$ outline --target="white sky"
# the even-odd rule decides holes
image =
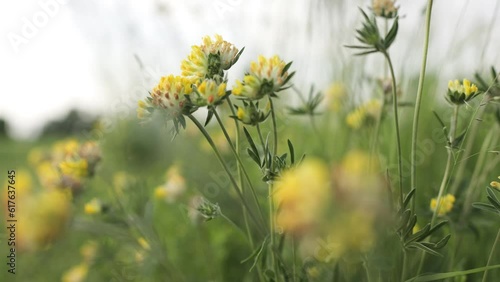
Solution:
[[[356,7],[368,5],[370,1],[337,1],[340,12],[330,14],[322,12],[313,14],[315,21],[311,27],[306,24],[309,17],[309,5],[315,1],[260,0],[256,1],[228,0],[213,1],[199,0],[176,1],[172,0],[110,0],[76,1],[66,0],[68,4],[57,4],[55,11],[44,24],[41,4],[57,0],[0,1],[0,117],[8,121],[11,135],[17,138],[27,138],[35,136],[46,122],[64,116],[70,108],[77,107],[88,112],[113,114],[134,111],[136,102],[156,81],[161,75],[178,72],[180,62],[188,53],[191,45],[199,43],[202,36],[219,33],[237,46],[246,46],[246,50],[230,81],[244,71],[246,65],[259,54],[271,55],[277,53],[288,61],[293,59],[295,69],[299,70],[297,85],[306,90],[312,82],[321,89],[333,80],[341,78],[340,68],[334,66],[345,60],[356,63],[342,45],[354,42],[353,32],[359,15]],[[500,20],[495,21],[490,35],[487,31],[493,19],[500,16],[495,0],[435,0],[429,67],[440,70],[446,81],[454,76],[470,75],[481,67],[500,66],[499,48],[500,36]],[[401,27],[394,53],[395,64],[404,70],[415,71],[421,58],[422,34],[421,12],[427,0],[401,0]],[[23,18],[43,24],[26,43],[21,44],[17,53],[9,40],[13,33],[21,36],[26,25]],[[138,55],[147,68],[141,73],[133,55]],[[488,36],[490,44],[486,46],[486,55],[481,61],[480,56]],[[379,58],[369,58],[376,63]]]

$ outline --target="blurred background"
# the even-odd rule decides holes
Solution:
[[[382,56],[370,56],[366,59],[351,56],[352,52],[342,46],[354,42],[353,32],[359,20],[358,7],[368,7],[371,1],[316,0],[312,1],[290,1],[284,0],[262,1],[222,0],[213,1],[191,0],[186,1],[148,0],[139,2],[130,0],[82,1],[64,0],[28,0],[24,1],[1,1],[0,6],[0,78],[0,127],[11,137],[17,139],[33,139],[40,135],[47,123],[75,118],[76,110],[88,116],[124,116],[134,114],[136,101],[145,95],[155,84],[162,75],[180,73],[180,61],[188,55],[191,45],[199,44],[203,36],[217,33],[240,48],[246,46],[245,52],[229,78],[231,83],[243,73],[248,63],[259,54],[269,55],[279,54],[287,61],[293,60],[297,74],[295,82],[297,88],[307,90],[312,83],[319,89],[324,89],[333,81],[342,79],[348,69],[349,78],[366,77],[382,66]],[[445,82],[455,77],[469,76],[483,65],[500,65],[500,54],[492,43],[500,41],[499,0],[457,0],[452,2],[437,0],[433,12],[429,65],[430,72]],[[400,5],[400,32],[392,51],[398,72],[408,77],[418,75],[422,44],[425,1],[401,0]],[[370,89],[361,84],[350,90],[361,95]],[[367,60],[363,65],[358,62]]]

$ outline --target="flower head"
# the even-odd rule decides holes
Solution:
[[[329,87],[325,92],[325,96],[330,110],[331,110],[336,113],[340,111],[344,103],[344,100],[346,96],[346,87],[340,82],[336,82],[329,86]]]
[[[358,129],[365,125],[369,125],[375,122],[379,118],[382,108],[382,104],[378,99],[373,99],[360,106],[346,116],[346,122],[348,126],[354,129]]]
[[[445,215],[452,210],[455,199],[454,195],[450,194],[447,194],[441,198],[438,213],[439,217]],[[433,211],[435,211],[438,205],[437,198],[433,198],[432,200],[431,198],[430,209]]]
[[[139,106],[138,115],[140,116],[145,114],[145,111],[159,110],[167,116],[167,120],[174,119],[182,115],[183,112],[187,103],[185,95],[191,94],[193,90],[192,86],[196,81],[197,79],[180,76],[169,75],[161,78],[159,84],[155,87],[151,93],[151,97],[146,101],[139,102]],[[153,107],[150,110],[149,106]]]
[[[62,282],[81,282],[85,281],[86,278],[88,273],[88,265],[84,263],[83,263],[69,269],[69,270],[65,272],[62,278]]]
[[[166,182],[162,185],[156,188],[154,192],[155,197],[158,199],[164,200],[168,202],[173,202],[179,198],[186,190],[186,183],[185,179],[182,175],[178,166],[174,165],[169,168],[166,174]]]
[[[254,100],[260,99],[265,96],[273,94],[281,90],[284,85],[290,80],[294,73],[289,74],[288,69],[292,63],[286,63],[277,56],[267,58],[263,56],[259,56],[257,61],[252,62],[250,66],[250,73],[244,76],[243,81],[237,80],[232,92],[234,95],[243,96],[249,99]]]
[[[102,201],[97,198],[93,198],[92,200],[85,204],[84,209],[85,214],[90,215],[94,215],[99,214],[102,212],[104,207],[103,206]]]
[[[397,16],[398,11],[398,7],[395,6],[395,1],[393,0],[373,0],[372,7],[373,11],[377,16],[387,18],[393,18]]]
[[[191,52],[185,60],[181,64],[182,76],[192,76],[203,79],[208,78],[215,78],[215,76],[222,77],[224,76],[223,71],[229,69],[237,60],[240,54],[234,45],[226,41],[219,35],[215,35],[215,40],[208,36],[203,37],[203,44],[192,46]]]
[[[496,188],[500,190],[500,182],[496,181],[492,181],[490,184],[491,187]],[[497,178],[500,179],[500,176]]]
[[[306,160],[299,166],[284,172],[279,180],[276,184],[276,189],[273,197],[275,201],[280,208],[277,217],[277,226],[288,232],[295,234],[299,234],[304,233],[308,229],[316,225],[321,218],[325,209],[330,195],[328,181],[328,171],[326,166],[319,160]]]
[[[244,106],[240,107],[236,106],[237,108],[236,116],[230,116],[240,121],[245,124],[252,125],[256,125],[262,122],[269,116],[270,112],[269,107],[266,107],[266,113],[259,108],[258,101],[255,105],[252,101],[247,102],[243,101]]]
[[[475,97],[480,94],[477,86],[464,78],[462,84],[459,80],[449,81],[448,85],[448,89],[447,93],[446,98],[451,104],[459,105],[463,104],[467,102]]]
[[[207,106],[218,105],[221,101],[226,95],[226,83],[222,82],[219,83],[217,80],[211,79],[204,79],[200,84],[195,87],[195,89],[190,97],[191,102],[198,106]]]

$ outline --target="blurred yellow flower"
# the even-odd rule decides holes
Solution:
[[[343,83],[339,82],[335,82],[334,84],[333,82],[325,92],[325,96],[327,103],[329,109],[334,112],[338,112],[342,109],[346,95],[346,89]]]
[[[20,200],[18,205],[25,208],[17,210],[19,232],[18,237],[19,249],[31,251],[44,247],[60,236],[66,226],[71,214],[71,203],[69,194],[58,190],[51,190],[42,192]]]
[[[149,244],[145,239],[144,237],[141,237],[137,239],[138,244],[144,249],[146,250],[150,250],[151,248]]]
[[[445,215],[452,210],[455,201],[455,197],[451,194],[448,194],[441,197],[438,213],[439,217]],[[430,209],[433,211],[435,211],[437,207],[437,198],[433,198],[432,200],[431,198]]]
[[[56,161],[60,161],[68,157],[74,156],[76,154],[80,144],[79,144],[78,140],[74,139],[65,139],[67,140],[62,140],[55,143],[52,148],[52,155],[54,160]]]
[[[44,161],[36,167],[36,171],[41,184],[44,188],[56,188],[60,186],[61,180],[61,175],[58,169],[49,161]]]
[[[324,163],[318,160],[310,159],[306,159],[301,165],[297,167],[284,172],[281,178],[276,182],[275,191],[273,197],[276,204],[280,207],[277,216],[277,226],[287,232],[294,234],[300,234],[320,221],[329,199],[331,199],[331,195],[329,185],[328,169]]]
[[[162,185],[156,188],[154,192],[155,198],[163,200],[170,202],[174,202],[185,192],[186,188],[186,183],[185,179],[182,175],[178,166],[174,165],[167,170],[166,177],[166,182]]]
[[[100,214],[102,212],[103,206],[102,202],[97,198],[93,198],[93,199],[84,205],[84,210],[85,214],[90,215]]]
[[[203,79],[208,78],[213,78],[216,76],[223,77],[223,71],[229,69],[235,62],[238,53],[238,49],[232,44],[224,40],[220,35],[216,34],[214,40],[209,36],[205,36],[203,39],[203,44],[192,46],[191,52],[186,59],[182,61],[181,65],[182,75],[185,76],[192,76]]]
[[[78,265],[71,268],[63,274],[61,282],[81,282],[85,280],[87,276],[88,272],[88,265],[84,263]]]
[[[235,85],[232,90],[233,95],[242,96],[252,100],[256,100],[279,91],[288,80],[289,76],[287,69],[286,71],[287,64],[277,56],[267,58],[261,55],[259,56],[257,61],[251,62],[250,70],[249,74],[245,75],[242,81],[237,80]]]
[[[358,129],[366,125],[370,125],[380,118],[382,107],[382,103],[377,99],[371,99],[347,115],[346,120],[347,125],[353,129]]]
[[[67,160],[63,161],[59,164],[59,168],[61,172],[63,175],[67,175],[78,179],[85,177],[88,175],[88,164],[87,160],[83,159],[78,159],[80,160]]]
[[[89,241],[83,245],[80,249],[80,253],[82,256],[85,263],[90,264],[91,264],[96,256],[98,248],[98,246],[97,242],[93,241]]]
[[[393,0],[373,0],[372,7],[374,13],[378,16],[386,18],[393,18],[397,15],[398,9],[399,8],[395,6],[395,1]]]

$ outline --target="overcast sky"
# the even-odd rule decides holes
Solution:
[[[342,45],[354,42],[353,31],[359,18],[358,6],[366,7],[370,1],[332,1],[335,5],[326,5],[321,1],[276,0],[272,1],[259,0],[255,1],[229,0],[212,1],[200,0],[177,1],[171,0],[93,0],[89,1],[53,0],[0,1],[0,118],[7,119],[12,137],[27,138],[35,136],[46,122],[64,116],[68,110],[75,107],[91,113],[112,115],[121,110],[134,111],[134,103],[151,88],[159,77],[171,73],[178,74],[180,61],[189,53],[191,45],[200,43],[201,37],[218,33],[239,47],[246,47],[245,52],[230,78],[233,82],[245,69],[246,65],[259,54],[269,55],[278,54],[288,61],[293,60],[298,73],[296,84],[306,90],[312,82],[321,89],[334,80],[342,78],[342,66],[353,60]],[[454,75],[469,75],[483,67],[494,65],[500,67],[499,45],[500,39],[499,0],[435,0],[429,67],[439,72],[447,82]],[[416,72],[421,58],[424,0],[401,0],[400,34],[392,50],[396,66],[404,72]],[[139,57],[144,67],[142,72],[134,56]]]

